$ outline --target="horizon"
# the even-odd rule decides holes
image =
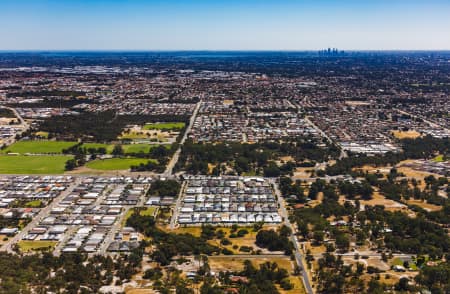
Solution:
[[[235,53],[239,52],[248,53],[316,53],[323,50],[329,49],[336,49],[340,52],[351,53],[394,52],[405,53],[439,52],[450,52],[450,49],[364,49],[360,50],[356,49],[344,49],[329,47],[325,48],[319,49],[308,49],[288,50],[278,49],[274,50],[270,49],[263,49],[259,50],[255,49],[250,50],[232,49],[5,49],[7,50],[0,49],[0,53],[39,53],[54,52],[77,53],[86,53],[90,52],[99,53],[150,53],[167,52],[172,53],[191,52],[195,53],[208,52],[214,53],[218,52],[229,53]]]
[[[372,1],[343,0],[295,1],[218,0],[213,2],[204,0],[180,1],[139,1],[125,2],[116,0],[68,1],[45,0],[33,1],[29,0],[19,1],[5,0],[0,2],[0,51],[290,51],[315,51],[331,47],[347,51],[450,51],[450,41],[447,30],[450,25],[450,19],[446,16],[450,10],[450,2],[441,0],[419,1],[386,0]]]

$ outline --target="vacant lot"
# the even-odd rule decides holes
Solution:
[[[163,122],[159,123],[153,123],[145,124],[143,127],[144,130],[180,130],[184,128],[186,123],[182,122],[181,122],[161,123]]]
[[[433,160],[433,161],[438,162],[444,162],[444,155],[441,154],[441,155],[436,156]]]
[[[363,205],[375,206],[378,205],[383,205],[387,210],[392,211],[403,210],[407,210],[407,206],[403,204],[390,199],[386,198],[377,191],[375,191],[371,200],[360,200],[360,203]]]
[[[40,200],[32,200],[34,201],[30,201],[25,204],[25,207],[36,208],[41,207],[42,203],[42,201]]]
[[[234,249],[233,246],[237,246],[240,248],[241,246],[245,246],[253,248],[254,250],[261,249],[255,244],[256,238],[256,236],[257,232],[254,232],[252,228],[245,227],[247,228],[240,228],[234,233],[236,234],[238,230],[244,229],[248,231],[248,232],[249,233],[242,237],[231,238],[230,235],[231,233],[229,228],[221,228],[222,231],[224,231],[226,237],[231,243],[232,244],[225,246],[221,246],[225,248],[226,248],[231,251],[235,254],[250,254],[247,252],[239,251],[239,249]],[[212,239],[214,240],[209,240],[208,243],[220,247],[220,240],[216,239]]]
[[[393,136],[398,139],[412,138],[413,139],[420,137],[421,134],[419,132],[412,130],[408,131],[392,131]]]
[[[92,161],[87,163],[86,165],[88,168],[100,170],[128,170],[132,166],[138,165],[142,163],[145,164],[150,161],[156,162],[155,160],[142,158],[113,158],[109,159],[102,159]]]
[[[177,137],[179,134],[179,129],[168,129],[160,128],[156,127],[157,124],[151,124],[149,125],[135,125],[131,127],[124,129],[118,139],[127,139],[135,141],[139,141],[139,143],[147,143],[170,142],[175,142]]]
[[[201,227],[180,227],[176,229],[171,231],[171,232],[179,234],[182,234],[187,233],[192,235],[198,237],[201,235],[201,231],[202,231]]]
[[[428,203],[425,201],[413,199],[409,199],[411,200],[405,200],[406,203],[410,205],[416,205],[424,209],[429,212],[432,211],[438,211],[442,209],[442,206],[432,204]]]
[[[140,210],[140,215],[145,216],[154,216],[157,208],[156,206],[149,206],[151,207],[146,207],[146,209],[141,211]]]
[[[400,163],[397,168],[397,171],[403,173],[406,177],[410,178],[414,178],[420,182],[418,186],[420,189],[424,189],[426,184],[425,183],[424,178],[430,175],[434,175],[437,179],[440,175],[421,170],[417,170],[414,168],[406,166],[403,165],[405,164],[412,163],[415,161],[408,160]]]
[[[245,256],[246,257],[232,256],[226,256],[222,255],[220,256],[209,256],[208,258],[209,264],[212,270],[216,272],[225,271],[240,271],[244,269],[244,260],[250,260],[254,266],[259,267],[259,265],[268,262],[273,262],[277,263],[278,267],[286,269],[288,272],[292,272],[293,268],[292,262],[289,257],[279,256],[269,257],[257,255]]]
[[[149,207],[144,208],[146,209],[141,210],[139,214],[142,216],[154,216],[157,208],[156,206],[151,206]],[[126,214],[123,220],[122,226],[124,226],[125,225],[127,220],[133,215],[134,211],[133,209],[129,209]]]
[[[286,269],[289,273],[293,272],[294,265],[292,261],[287,257],[280,256],[272,257],[263,257],[256,255],[243,258],[232,256],[212,256],[208,257],[209,264],[212,271],[216,272],[225,271],[239,271],[243,270],[243,264],[246,259],[250,260],[255,267],[258,267],[262,264],[266,262],[273,262],[277,264],[279,268]],[[292,290],[287,291],[280,289],[278,290],[282,293],[305,293],[303,285],[300,276],[290,276],[289,278],[294,287]]]
[[[13,111],[9,109],[5,108],[0,108],[0,117],[7,118],[16,118],[16,117]]]
[[[28,252],[37,250],[42,249],[53,248],[56,246],[57,242],[53,241],[29,241],[23,240],[18,242],[18,246],[19,246],[21,251],[24,252]]]
[[[66,161],[72,158],[72,156],[31,156],[20,155],[16,156],[0,156],[0,174],[59,174],[64,172],[65,166]]]
[[[48,132],[38,131],[40,132],[36,132],[35,135],[39,137],[44,139],[48,139],[49,134]]]
[[[208,241],[209,244],[220,247],[225,248],[237,255],[242,254],[247,255],[251,253],[247,252],[238,250],[241,246],[245,246],[250,247],[254,250],[261,249],[255,244],[257,232],[254,231],[252,227],[246,227],[242,226],[244,227],[240,227],[235,231],[233,233],[231,227],[216,227],[215,232],[223,231],[224,235],[232,244],[226,245],[221,245],[220,239],[214,238]],[[202,228],[198,226],[194,226],[190,227],[181,227],[171,231],[171,232],[179,234],[187,233],[197,237],[201,237]],[[232,234],[236,235],[241,230],[246,230],[248,233],[241,237],[237,236],[233,238],[229,236]],[[271,230],[269,229],[277,230],[278,226],[264,226],[263,230]],[[233,246],[238,246],[238,248],[233,248]],[[266,253],[266,249],[261,250]]]
[[[2,153],[18,153],[23,154],[27,153],[36,154],[47,154],[62,153],[63,149],[66,149],[73,146],[78,143],[69,141],[18,141],[10,146],[3,150]]]

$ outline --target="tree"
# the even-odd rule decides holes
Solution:
[[[123,155],[124,153],[123,149],[121,145],[115,145],[112,152],[112,155],[117,156]]]
[[[364,181],[361,186],[360,189],[362,199],[367,200],[368,200],[372,199],[373,191],[374,191],[370,183],[366,181]]]
[[[292,245],[286,236],[282,236],[273,230],[260,230],[256,236],[256,243],[259,247],[266,248],[270,251],[285,251],[285,255],[290,255],[292,251]]]
[[[381,294],[385,293],[384,289],[382,284],[374,278],[373,278],[369,281],[368,286],[368,293],[371,294]]]
[[[77,166],[76,160],[74,159],[68,159],[70,160],[66,161],[65,165],[65,169],[66,171],[70,171],[76,168]]]
[[[280,236],[285,237],[287,237],[291,235],[292,234],[292,230],[288,227],[286,225],[282,225],[280,229],[279,228],[279,232]]]
[[[178,181],[174,180],[168,180],[164,181],[160,180],[155,180],[157,181],[152,182],[151,186],[147,194],[147,195],[156,196],[168,196],[177,197],[181,188],[181,184]]]
[[[348,251],[350,244],[348,236],[345,234],[338,234],[336,237],[336,247],[340,249],[345,252]]]
[[[324,232],[322,231],[314,231],[313,236],[314,241],[315,239],[315,243],[320,244],[323,242],[324,238]]]
[[[289,278],[284,278],[286,279],[281,280],[280,285],[282,289],[287,291],[293,289],[294,285],[290,282]]]
[[[264,176],[267,177],[276,177],[280,176],[281,172],[277,165],[274,163],[270,163],[269,166],[265,167],[264,170]]]
[[[362,275],[363,271],[364,273],[364,268],[365,268],[364,264],[358,262],[357,265],[356,272],[355,270],[355,275],[358,276]]]
[[[440,263],[436,266],[428,266],[426,265],[422,267],[419,273],[415,278],[416,282],[420,285],[425,287],[430,290],[434,293],[447,293],[450,289],[450,261],[448,260],[445,262]]]
[[[403,277],[402,277],[396,285],[395,288],[398,291],[408,291],[409,289],[409,284],[408,286],[409,280],[410,279]]]

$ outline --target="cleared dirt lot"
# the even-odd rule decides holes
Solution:
[[[412,130],[408,131],[392,131],[393,136],[398,139],[412,138],[413,139],[420,137],[421,135],[419,132]]]
[[[261,264],[268,262],[273,262],[277,263],[278,267],[285,269],[289,272],[292,272],[294,267],[293,262],[288,258],[290,257],[278,256],[271,257],[254,255],[252,256],[247,256],[243,257],[235,256],[211,256],[208,258],[211,269],[216,272],[223,271],[239,271],[243,270],[244,260],[250,260],[254,266],[258,267]]]
[[[442,209],[442,206],[441,206],[430,204],[426,202],[419,200],[407,200],[406,202],[411,205],[416,205],[428,211],[437,211]]]
[[[158,293],[158,292],[149,288],[145,289],[136,289],[126,290],[125,294],[149,294]]]
[[[370,200],[360,200],[361,205],[371,205],[369,206],[381,205],[385,206],[385,209],[391,211],[396,211],[400,210],[404,211],[408,210],[406,205],[400,203],[393,200],[387,199],[377,191],[376,190],[373,194],[373,198]]]

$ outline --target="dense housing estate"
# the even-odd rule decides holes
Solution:
[[[181,224],[197,224],[201,223],[216,224],[249,224],[257,222],[266,223],[281,223],[281,218],[277,212],[278,210],[277,203],[270,184],[266,179],[255,177],[215,177],[193,176],[187,178],[178,214],[178,222]]]

